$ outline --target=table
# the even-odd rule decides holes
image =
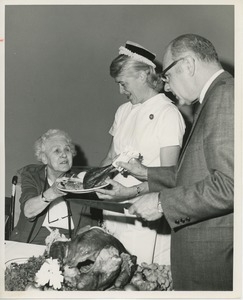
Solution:
[[[6,241],[4,242],[5,254],[5,262],[6,262],[13,259],[22,258],[28,258],[32,256],[36,256],[36,257],[43,254],[46,248],[46,246],[44,245],[40,245],[24,243],[11,241]]]

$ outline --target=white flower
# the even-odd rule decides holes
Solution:
[[[48,258],[45,262],[44,262],[40,269],[36,274],[35,281],[36,281],[38,286],[43,286],[48,283],[51,287],[52,285],[54,289],[60,289],[61,287],[61,282],[63,282],[63,276],[61,271],[60,270],[60,266],[57,259]]]

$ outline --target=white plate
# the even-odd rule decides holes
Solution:
[[[83,181],[82,179],[78,178],[60,178],[58,181],[60,182],[57,184],[57,188],[62,191],[65,192],[69,193],[80,194],[94,192],[99,189],[103,188],[109,185],[110,184],[106,183],[100,186],[88,189],[67,189],[63,187],[62,188],[61,182],[66,181],[70,181],[82,183]]]
[[[27,257],[23,257],[25,258],[17,258],[11,259],[5,262],[5,266],[7,267],[11,265],[11,263],[15,263],[20,264],[27,263],[27,262],[29,258]]]

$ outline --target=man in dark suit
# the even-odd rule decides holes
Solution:
[[[149,221],[159,219],[164,215],[172,230],[171,245],[171,264],[173,281],[175,290],[197,290],[220,291],[233,289],[233,210],[234,188],[234,81],[231,75],[222,69],[215,49],[211,42],[200,36],[192,34],[185,34],[172,41],[167,47],[163,58],[165,90],[174,94],[181,104],[191,105],[195,100],[199,103],[190,134],[181,153],[177,166],[173,168],[147,168],[136,163],[130,164],[121,163],[120,165],[141,179],[148,180],[150,193],[136,198],[137,200],[130,208],[129,212]]]

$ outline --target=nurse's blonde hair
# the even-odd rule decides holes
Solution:
[[[110,73],[111,77],[116,78],[121,75],[131,75],[135,77],[138,76],[139,71],[144,71],[147,75],[147,86],[158,92],[162,90],[163,86],[163,82],[161,78],[159,73],[157,73],[154,67],[145,63],[123,54],[121,54],[115,58],[112,62],[110,66]]]

